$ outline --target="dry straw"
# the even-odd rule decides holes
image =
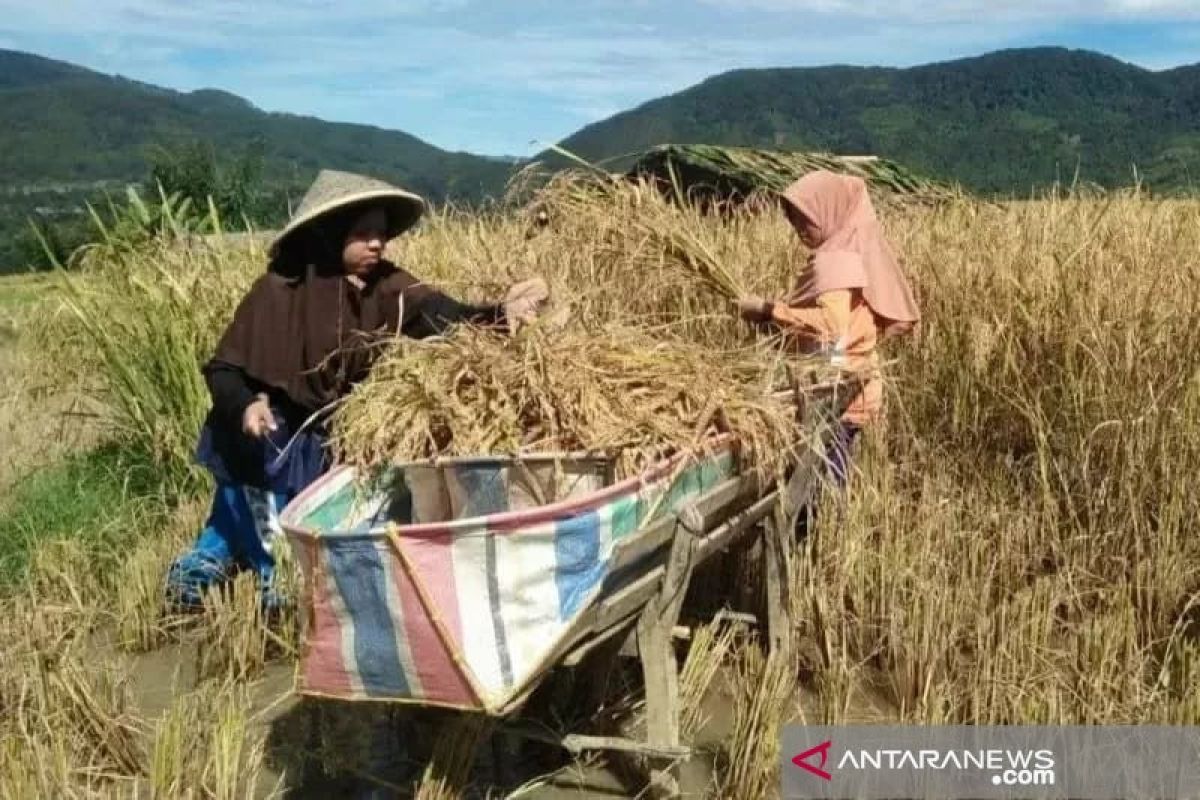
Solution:
[[[511,337],[463,327],[442,338],[420,342],[397,338],[366,380],[336,413],[334,427],[338,450],[346,460],[361,465],[446,454],[513,453],[582,450],[613,454],[624,475],[721,429],[730,428],[744,443],[751,462],[766,471],[782,466],[801,442],[792,404],[771,394],[791,386],[792,371],[804,367],[794,356],[785,359],[771,341],[759,339],[736,318],[731,300],[744,293],[748,279],[737,271],[746,254],[731,252],[721,227],[692,208],[671,203],[647,183],[615,181],[592,173],[557,177],[537,195],[555,227],[553,240],[514,242],[532,271],[547,276],[554,293],[552,316]],[[520,273],[496,263],[494,248],[486,252],[457,254],[475,286],[491,286]],[[510,228],[507,219],[469,222],[470,241],[502,238]],[[546,243],[556,248],[553,253],[541,252]]]
[[[1121,195],[1110,203],[1065,196],[993,207],[968,201],[883,215],[921,298],[925,321],[920,339],[889,344],[889,413],[886,424],[861,441],[847,499],[821,515],[797,565],[796,611],[815,674],[802,688],[822,721],[861,719],[865,695],[886,718],[918,722],[1196,724],[1200,719],[1197,579],[1200,451],[1200,259],[1200,203]],[[702,361],[692,382],[705,387],[710,370],[724,370],[750,339],[724,296],[640,227],[647,219],[690,229],[747,290],[766,295],[786,288],[802,255],[784,219],[738,213],[720,221],[668,205],[634,185],[601,196],[565,179],[542,195],[549,224],[532,232],[523,216],[445,214],[392,252],[418,275],[471,300],[494,298],[512,280],[543,274],[574,314],[566,338],[632,328],[639,337],[683,342],[726,355]],[[248,777],[257,769],[253,736],[232,717],[179,708],[176,719],[145,721],[117,690],[127,666],[97,655],[84,641],[107,616],[145,605],[148,594],[138,587],[120,607],[112,584],[125,577],[67,547],[49,547],[30,561],[31,578],[0,611],[0,796],[111,796],[152,775],[165,794],[196,778],[218,796],[237,754]],[[77,303],[95,320],[112,319],[124,349],[70,335],[40,337],[37,346],[63,348],[53,363],[82,366],[90,382],[104,381],[120,431],[133,433],[166,463],[187,464],[202,403],[181,405],[172,387],[189,375],[188,397],[204,399],[194,363],[209,353],[216,334],[227,315],[262,259],[149,252],[79,276]],[[728,748],[743,760],[726,796],[770,795],[765,769],[777,766],[762,738],[773,724],[765,698],[786,697],[787,682],[758,653],[740,661],[738,735]],[[258,674],[262,641],[225,628],[213,674]],[[512,349],[506,365],[540,349],[535,328],[528,343],[467,331],[420,348]],[[406,359],[415,376],[398,397],[416,397],[425,377],[445,374],[418,351],[399,346],[388,359]],[[179,719],[194,719],[196,760],[178,763]],[[398,403],[380,392],[372,411],[395,425]],[[701,405],[668,429],[667,434],[692,436]],[[187,290],[184,304],[161,279],[164,265]],[[320,734],[350,744],[362,726]],[[141,731],[142,759],[127,747],[132,728]],[[247,736],[242,755],[225,746],[235,734]],[[455,355],[476,376],[493,369]],[[576,342],[563,357],[592,356]]]
[[[724,425],[736,431],[760,466],[777,466],[799,440],[791,403],[771,395],[769,380],[778,357],[769,349],[752,347],[719,353],[686,341],[665,339],[632,327],[597,329],[573,326],[565,330],[534,328],[511,338],[484,330],[460,329],[448,338],[423,342],[399,342],[379,362],[368,381],[353,394],[338,415],[334,435],[345,459],[363,465],[444,454],[559,452],[587,451],[617,455],[623,475],[641,469],[674,449],[698,442]]]
[[[723,797],[756,798],[768,797],[778,781],[779,738],[781,726],[794,710],[793,696],[796,688],[795,665],[777,653],[765,654],[757,642],[748,641],[737,652],[733,680],[733,705],[734,727],[719,767],[721,791]]]

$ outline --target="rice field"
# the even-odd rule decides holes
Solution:
[[[37,363],[39,358],[31,331],[47,308],[42,301],[53,292],[53,275],[12,275],[0,277],[0,375],[5,376],[0,388],[0,505],[5,492],[16,477],[55,462],[93,441],[92,419],[97,409],[79,384],[57,379],[46,365]]]
[[[816,531],[796,548],[792,596],[800,648],[794,664],[766,657],[753,630],[696,620],[682,649],[685,732],[704,756],[683,770],[692,797],[749,798],[775,796],[774,734],[783,722],[1200,723],[1200,541],[1192,534],[1200,503],[1194,484],[1200,462],[1200,201],[1155,199],[1131,190],[1096,199],[1061,195],[999,205],[959,198],[939,206],[890,209],[883,220],[912,278],[926,318],[919,336],[888,345],[889,419],[862,441],[849,494],[825,498]],[[33,454],[11,468],[10,486],[34,480],[70,453],[107,441],[158,478],[146,491],[113,491],[113,507],[66,524],[52,518],[31,534],[25,565],[3,590],[0,612],[0,797],[316,797],[374,788],[387,797],[635,797],[641,788],[617,760],[572,761],[534,747],[513,758],[510,742],[460,719],[298,701],[287,696],[299,639],[296,620],[259,617],[248,585],[239,585],[195,618],[164,617],[157,584],[171,557],[190,540],[204,512],[206,480],[189,465],[190,447],[207,401],[196,368],[263,260],[251,245],[219,244],[113,251],[38,298],[39,311],[0,345],[10,370],[0,451]],[[720,219],[677,208],[638,188],[596,193],[563,186],[542,201],[550,223],[534,228],[521,212],[442,213],[392,247],[395,260],[465,299],[495,298],[512,281],[543,274],[573,326],[628,326],[642,336],[707,348],[717,369],[734,368],[745,349],[768,346],[734,317],[722,281],[766,295],[783,289],[805,254],[781,215],[738,212]],[[586,732],[639,724],[637,681],[618,680],[595,712],[576,719],[545,698],[545,725]],[[59,444],[44,397],[78,390],[101,416],[89,442]],[[26,495],[10,490],[0,502],[0,531],[22,501]],[[716,280],[685,256],[702,250],[725,273]]]

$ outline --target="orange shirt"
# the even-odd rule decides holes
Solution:
[[[843,414],[843,422],[861,426],[878,419],[883,410],[883,388],[876,347],[878,332],[873,313],[858,291],[836,290],[820,295],[815,306],[794,307],[777,301],[772,306],[772,319],[793,334],[802,348],[807,351],[815,351],[835,344],[844,356],[844,368],[849,371],[865,373],[867,378],[862,391]]]

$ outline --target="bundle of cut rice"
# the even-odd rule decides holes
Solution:
[[[761,190],[780,192],[794,180],[813,170],[824,170],[863,178],[878,199],[936,202],[962,197],[961,188],[922,175],[897,162],[872,156],[841,156],[827,153],[784,151],[699,144],[666,144],[654,148],[641,155],[628,171],[629,176],[653,177],[667,183],[674,183],[686,193],[697,190],[724,196],[746,198]]]
[[[697,443],[717,430],[732,430],[759,469],[772,470],[784,464],[800,440],[793,403],[771,394],[786,382],[787,361],[764,343],[722,352],[648,329],[616,324],[593,328],[577,323],[563,329],[537,324],[511,337],[484,329],[461,326],[447,337],[421,341],[397,340],[375,366],[370,377],[353,392],[335,416],[334,441],[344,461],[359,465],[451,455],[589,451],[614,455],[621,475],[634,474],[671,451]]]

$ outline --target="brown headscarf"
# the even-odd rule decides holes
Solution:
[[[384,261],[364,281],[354,282],[341,268],[341,248],[333,246],[344,239],[337,219],[311,230],[310,235],[289,240],[286,248],[274,259],[267,274],[258,279],[236,310],[233,320],[219,342],[213,359],[237,366],[256,381],[284,392],[295,402],[312,411],[320,410],[349,390],[350,385],[364,377],[385,336],[399,332],[418,309],[424,296],[437,293],[408,273]]]
[[[920,320],[920,314],[908,283],[878,221],[863,179],[821,171],[809,173],[784,190],[783,199],[812,223],[816,230],[815,249],[788,302],[796,306],[812,304],[824,292],[841,289],[860,289],[865,301],[874,313],[885,336],[910,330]]]

